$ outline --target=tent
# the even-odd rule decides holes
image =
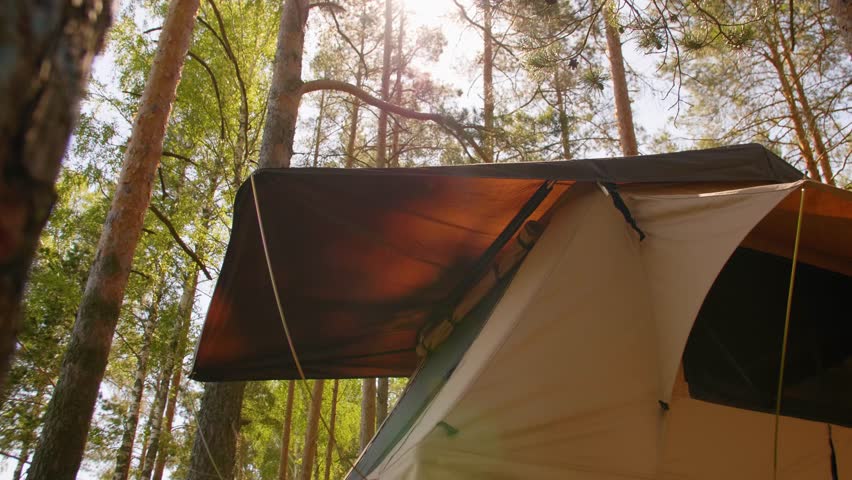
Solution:
[[[204,381],[296,377],[267,268],[276,280],[282,308],[304,371],[311,378],[414,375],[404,394],[348,478],[583,478],[771,478],[777,454],[778,478],[852,478],[852,318],[845,300],[852,291],[852,193],[801,179],[801,174],[758,144],[636,158],[398,170],[263,170],[238,194],[232,237],[197,350],[193,376]],[[521,238],[528,220],[541,231],[534,245],[459,317],[459,308]],[[799,241],[786,349],[782,348],[796,237]],[[779,417],[775,416],[782,351],[785,357]],[[260,236],[259,211],[266,236],[266,254]]]

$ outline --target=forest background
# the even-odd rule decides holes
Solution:
[[[252,382],[218,393],[186,378],[195,343],[227,244],[235,189],[259,166],[324,167],[409,167],[480,162],[542,161],[661,152],[759,141],[811,177],[850,189],[852,45],[836,6],[843,1],[662,1],[434,0],[429,1],[347,0],[315,3],[307,17],[302,76],[312,87],[302,95],[291,154],[284,163],[264,150],[270,117],[280,20],[289,14],[285,3],[259,0],[147,1],[117,3],[105,52],[98,60],[56,185],[57,201],[41,236],[26,290],[15,358],[0,400],[0,478],[48,478],[29,467],[44,460],[56,428],[78,429],[80,450],[62,473],[67,478],[200,478],[210,459],[221,478],[342,478],[405,386],[406,379],[310,382],[306,390],[289,381]],[[144,93],[167,18],[177,18],[180,8],[191,10],[186,55],[178,54],[182,75],[171,110],[139,236],[109,342],[91,419],[55,427],[63,367],[92,274],[122,169],[134,155],[130,140],[138,113],[146,108]],[[223,445],[200,445],[198,430],[235,433],[205,437],[226,439]],[[375,99],[392,103],[389,115]],[[320,416],[334,432],[317,427]]]

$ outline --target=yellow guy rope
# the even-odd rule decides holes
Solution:
[[[777,389],[775,411],[773,475],[773,479],[777,479],[778,465],[779,424],[780,418],[781,401],[783,390],[783,381],[785,369],[789,328],[797,263],[799,250],[804,207],[805,187],[804,182],[801,188],[801,192],[793,254],[786,309],[785,320],[782,343],[780,366]]]
[[[250,178],[254,202],[263,249],[276,304],[280,318],[293,359],[302,382],[299,383],[305,395],[312,401],[313,397],[305,382],[307,380],[298,357],[284,314],[273,270],[261,214],[255,183],[254,174]],[[339,460],[348,460],[340,448],[340,446],[322,414],[320,410],[318,414],[320,420],[332,441],[337,452]],[[353,462],[347,461],[354,472],[361,478],[366,480],[366,476],[357,469]]]

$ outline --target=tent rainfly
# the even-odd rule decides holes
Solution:
[[[802,179],[800,173],[757,144],[633,158],[388,170],[289,169],[260,171],[238,192],[232,237],[197,349],[193,378],[210,381],[297,378],[277,307],[258,224],[261,211],[267,250],[283,310],[303,370],[310,379],[414,375],[402,397],[347,478],[352,479],[460,479],[481,478],[656,479],[852,478],[852,315],[845,303],[852,291],[852,193]]]

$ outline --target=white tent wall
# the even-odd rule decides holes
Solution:
[[[369,477],[385,479],[556,478],[610,479],[637,478],[771,478],[774,416],[694,401],[684,394],[672,394],[685,343],[702,301],[727,259],[750,230],[782,199],[796,192],[800,182],[714,193],[667,194],[665,188],[621,192],[640,228],[648,235],[643,242],[606,195],[594,185],[577,185],[570,190],[480,334],[445,385],[403,439]],[[829,478],[827,425],[787,418],[782,420],[780,478]],[[835,427],[836,446],[841,455],[852,453],[852,440],[847,429]],[[670,403],[668,412],[661,408],[660,400]]]

